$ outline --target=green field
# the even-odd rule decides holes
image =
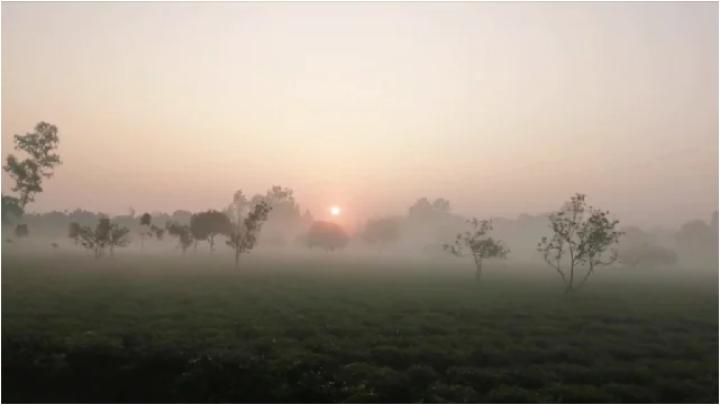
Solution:
[[[96,261],[87,256],[68,254],[33,256],[7,253],[2,258],[2,401],[9,402],[718,402],[718,303],[716,275],[697,276],[688,271],[661,272],[607,270],[576,295],[566,296],[551,269],[489,265],[480,286],[474,283],[471,263],[409,262],[315,257],[246,258],[241,271],[232,270],[231,258],[139,256],[124,256]]]

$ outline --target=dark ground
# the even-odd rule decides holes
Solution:
[[[559,281],[550,269],[488,268],[481,285],[474,285],[470,262],[467,273],[445,271],[436,263],[422,265],[334,260],[330,261],[246,258],[241,271],[233,270],[230,262],[201,257],[126,256],[97,262],[87,256],[72,254],[31,256],[2,254],[2,402],[705,402],[718,403],[718,314],[717,275],[698,277],[677,269],[676,276],[638,271],[629,274],[609,270],[573,296],[563,296]]]

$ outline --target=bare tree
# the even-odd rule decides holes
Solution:
[[[490,220],[479,220],[474,218],[466,222],[471,226],[471,229],[462,233],[458,234],[454,243],[444,245],[444,249],[457,256],[465,256],[470,255],[473,257],[476,268],[475,278],[478,283],[481,277],[483,260],[495,258],[502,259],[506,258],[509,251],[502,242],[487,236],[493,228]]]
[[[558,211],[549,216],[550,224],[553,234],[549,237],[543,237],[537,246],[537,250],[542,253],[545,262],[559,274],[565,286],[565,292],[569,293],[582,287],[598,267],[612,264],[618,259],[617,251],[610,248],[619,242],[622,233],[616,229],[620,221],[609,219],[609,211],[602,211],[586,205],[585,194],[576,194]],[[585,273],[580,282],[576,282],[576,276],[581,266],[586,267]]]
[[[261,201],[256,204],[254,208],[242,222],[238,220],[233,226],[233,228],[228,237],[226,243],[234,249],[235,257],[235,267],[238,268],[240,255],[253,249],[257,242],[257,238],[260,232],[262,225],[267,219],[268,215],[272,208],[268,202]]]

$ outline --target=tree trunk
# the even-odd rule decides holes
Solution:
[[[209,238],[210,252],[212,253],[214,250],[214,235],[210,235]]]
[[[235,251],[235,268],[238,269],[239,267],[239,259],[240,253],[239,249],[236,248]]]
[[[575,258],[573,253],[571,249],[570,254],[570,275],[566,285],[565,293],[567,294],[573,291],[574,285],[574,276]]]
[[[482,273],[482,259],[480,258],[474,257],[475,262],[476,266],[475,279],[476,283],[479,283]]]

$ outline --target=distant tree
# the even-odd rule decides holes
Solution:
[[[246,197],[241,190],[237,190],[233,196],[233,200],[226,210],[226,215],[230,218],[231,222],[236,223],[240,223],[245,216],[249,209],[250,203]]]
[[[139,219],[140,229],[139,233],[140,235],[140,240],[141,248],[144,247],[144,239],[147,237],[152,237],[153,233],[150,228],[152,221],[152,216],[146,212],[141,215]]]
[[[171,216],[171,220],[176,223],[183,224],[188,224],[190,221],[191,216],[192,218],[192,212],[184,210],[176,210]]]
[[[451,253],[457,256],[472,255],[476,268],[475,278],[478,283],[481,277],[483,260],[496,258],[501,259],[506,258],[509,251],[501,241],[494,239],[486,235],[493,229],[491,221],[487,220],[479,220],[474,218],[466,222],[471,226],[471,229],[458,234],[453,244],[447,244],[443,247]]]
[[[308,232],[304,237],[304,243],[311,248],[317,247],[322,248],[328,251],[332,251],[336,249],[340,249],[347,245],[349,238],[339,225],[331,222],[321,221],[317,221],[313,223]]]
[[[20,239],[21,238],[25,238],[29,236],[29,228],[27,224],[18,224],[15,229],[15,234],[16,238]]]
[[[450,215],[450,203],[447,199],[439,198],[431,203],[427,198],[424,197],[417,200],[408,210],[408,217],[411,221],[420,222],[424,222],[435,221],[446,218]]]
[[[368,245],[385,246],[397,242],[400,234],[400,218],[379,218],[381,219],[368,220],[362,234],[362,238]]]
[[[661,246],[649,244],[640,245],[624,246],[619,249],[619,263],[633,267],[640,265],[651,267],[675,264],[678,259],[677,254],[670,249]]]
[[[150,226],[152,221],[152,216],[148,213],[143,213],[140,218],[140,225],[146,226]]]
[[[259,203],[263,201],[273,208],[263,226],[263,242],[276,245],[284,245],[289,238],[297,234],[303,227],[303,219],[300,212],[300,208],[294,198],[294,193],[292,189],[274,185],[267,191],[265,195],[256,195],[247,203],[245,212]]]
[[[114,256],[114,249],[117,247],[125,247],[131,242],[129,236],[130,232],[128,228],[114,224],[110,224],[110,230],[108,236],[108,240],[107,244],[110,252],[110,256]]]
[[[79,243],[81,235],[81,226],[76,222],[71,222],[68,227],[68,237],[73,240],[74,244],[76,245]]]
[[[239,258],[241,254],[249,252],[256,245],[258,236],[260,232],[263,222],[267,220],[271,207],[269,203],[265,201],[261,201],[255,205],[254,209],[250,212],[244,220],[235,223],[227,241],[228,246],[233,247],[235,254],[235,267],[239,267]]]
[[[553,234],[549,237],[543,237],[537,247],[538,251],[543,254],[545,262],[559,274],[565,285],[565,292],[568,293],[580,288],[586,283],[597,267],[614,263],[618,256],[617,251],[610,248],[619,242],[622,233],[616,229],[620,221],[609,219],[609,212],[598,210],[586,205],[584,194],[576,194],[558,211],[549,215],[550,224]],[[581,265],[588,267],[580,283],[576,283],[575,275]],[[566,257],[569,268],[566,269],[563,261]]]
[[[702,220],[693,220],[686,223],[675,234],[675,240],[678,247],[681,251],[688,256],[708,257],[716,257],[718,249],[718,241],[717,212],[713,212],[709,225]]]
[[[210,247],[210,252],[214,251],[214,238],[218,235],[229,235],[232,231],[232,225],[228,216],[221,212],[213,210],[208,211],[195,214],[191,217],[190,224],[191,232],[196,241],[199,240],[208,240]]]
[[[623,230],[623,238],[618,249],[618,262],[624,265],[635,267],[639,265],[650,267],[665,265],[671,265],[677,262],[677,254],[673,251],[669,249],[655,244],[647,233],[636,227],[628,227]]]
[[[18,198],[10,196],[2,196],[2,224],[12,224],[23,216],[24,210]]]
[[[165,233],[165,229],[158,227],[154,225],[150,225],[150,234],[155,237],[160,242],[163,238]]]
[[[44,178],[51,178],[55,166],[61,164],[60,156],[55,153],[59,142],[58,131],[56,126],[41,121],[35,127],[35,131],[24,135],[14,135],[15,150],[24,152],[27,156],[23,161],[12,154],[8,155],[3,169],[11,176],[15,183],[11,190],[18,193],[17,204],[23,211],[28,203],[34,200],[34,195],[43,191],[42,184]]]
[[[169,235],[173,236],[178,238],[179,246],[184,254],[188,248],[192,245],[194,241],[191,230],[189,225],[182,225],[178,223],[171,221],[166,224],[166,228]]]
[[[110,251],[110,255],[114,255],[114,248],[126,246],[131,242],[128,237],[130,229],[111,223],[110,218],[104,217],[99,218],[95,229],[85,226],[80,226],[78,230],[80,243],[85,248],[92,250],[96,259],[103,256],[107,247]]]

